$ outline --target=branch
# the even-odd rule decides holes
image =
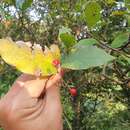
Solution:
[[[95,39],[100,43],[98,44],[101,48],[106,49],[108,49],[112,51],[117,52],[119,54],[121,54],[129,58],[130,58],[130,55],[128,55],[124,52],[122,52],[120,48],[118,49],[113,48],[107,44],[109,43],[107,42],[105,42],[98,39],[94,37],[94,39]],[[89,31],[88,33],[92,38],[93,36]]]
[[[124,83],[124,82],[117,80],[114,79],[104,74],[101,75],[103,76],[109,80],[110,80],[120,85],[123,85]]]

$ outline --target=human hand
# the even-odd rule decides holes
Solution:
[[[59,73],[49,79],[48,78],[40,79],[36,79],[36,77],[29,75],[24,74],[20,76],[12,86],[8,93],[1,99],[0,104],[0,122],[5,130],[62,130],[62,108],[60,100],[60,93],[59,82],[61,78],[60,74]]]

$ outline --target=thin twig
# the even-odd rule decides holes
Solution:
[[[120,85],[124,84],[124,82],[116,80],[104,74],[102,74],[104,77]]]
[[[65,114],[64,112],[63,115],[67,124],[69,128],[69,130],[72,130],[72,127],[70,123]]]

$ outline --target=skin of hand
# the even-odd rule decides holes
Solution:
[[[49,78],[39,79],[33,76],[24,74],[19,77],[14,83],[9,91],[0,101],[0,123],[4,129],[5,130],[62,130],[62,107],[60,99],[60,87],[59,83],[61,79],[61,75],[59,73],[54,76]]]

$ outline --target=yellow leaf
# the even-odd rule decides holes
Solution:
[[[27,42],[19,41],[15,43],[10,39],[0,39],[0,55],[5,62],[11,65],[16,67],[19,70],[24,73],[40,76],[48,76],[57,73],[57,67],[53,65],[53,62],[55,59],[60,60],[60,53],[59,49],[57,45],[52,45],[49,50],[49,48],[43,52],[43,51],[40,45],[36,44],[35,43],[33,47],[29,42]]]
[[[125,11],[113,11],[112,14],[114,16],[121,16],[125,14]]]

